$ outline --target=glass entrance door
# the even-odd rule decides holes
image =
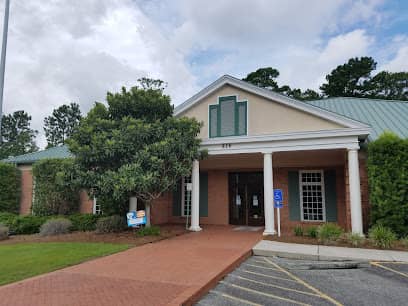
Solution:
[[[263,190],[263,176],[262,172],[243,172],[241,173],[229,173],[229,180],[230,207],[229,212],[230,224],[239,225],[260,226],[264,224],[264,213]]]

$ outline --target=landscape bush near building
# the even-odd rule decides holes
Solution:
[[[74,173],[74,163],[72,159],[48,159],[37,162],[33,166],[33,174],[35,182],[34,189],[33,214],[45,216],[46,215],[64,215],[73,213],[78,211],[79,199],[79,189],[70,177],[70,173]]]
[[[381,224],[388,227],[400,237],[404,237],[408,235],[408,139],[402,139],[390,132],[382,134],[376,141],[370,143],[368,147],[368,172],[370,192],[371,213],[371,225]]]
[[[19,209],[20,195],[20,172],[17,167],[11,164],[0,163],[0,212],[18,213]]]

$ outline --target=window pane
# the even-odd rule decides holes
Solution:
[[[308,171],[306,172],[301,172],[301,189],[302,194],[301,198],[303,215],[303,220],[314,221],[324,221],[323,207],[324,209],[323,196],[323,186],[322,172],[318,171]]]
[[[220,135],[223,136],[230,136],[235,135],[235,103],[234,99],[229,101],[223,101],[220,103],[221,121],[221,128]]]

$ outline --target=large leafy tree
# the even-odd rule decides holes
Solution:
[[[360,58],[352,58],[346,63],[335,68],[331,73],[326,76],[326,83],[322,84],[320,88],[325,96],[332,97],[363,97],[369,88],[369,84],[371,77],[371,72],[375,70],[377,64],[372,57],[362,57]]]
[[[46,138],[48,143],[47,147],[51,147],[65,144],[66,140],[72,135],[74,131],[77,127],[81,118],[81,112],[78,103],[70,103],[69,105],[65,104],[53,110],[52,114],[44,119],[44,129]]]
[[[8,115],[4,115],[1,122],[1,129],[0,158],[6,158],[9,156],[14,156],[32,152],[39,150],[35,142],[35,138],[38,133],[38,131],[31,129],[30,125],[31,117],[29,114],[24,111],[20,110]]]
[[[287,85],[279,86],[276,79],[278,78],[280,73],[277,69],[270,67],[265,67],[257,70],[248,74],[243,80],[257,86],[286,95],[287,96],[300,100],[315,100],[321,98],[320,94],[310,88],[305,91],[300,90],[302,89],[294,88],[293,89]]]
[[[71,150],[76,155],[76,162],[80,171],[78,175],[81,185],[94,191],[97,196],[113,199],[112,203],[134,196],[144,201],[149,220],[150,204],[164,192],[173,188],[180,177],[190,174],[193,160],[200,157],[200,140],[196,137],[200,130],[201,124],[194,119],[172,117],[172,107],[170,103],[170,97],[163,93],[163,89],[155,86],[136,86],[127,91],[124,87],[120,93],[107,93],[107,106],[98,102],[83,120],[68,142]],[[122,213],[126,212],[126,206],[122,204],[116,207],[116,212]]]

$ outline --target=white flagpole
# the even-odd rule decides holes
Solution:
[[[0,128],[1,126],[1,122],[3,114],[2,110],[3,108],[3,96],[4,84],[5,68],[6,54],[7,42],[8,28],[9,12],[10,0],[6,0],[5,7],[4,20],[3,31],[2,48],[1,52],[0,73]],[[0,129],[0,144],[2,143],[2,139],[1,128]]]

